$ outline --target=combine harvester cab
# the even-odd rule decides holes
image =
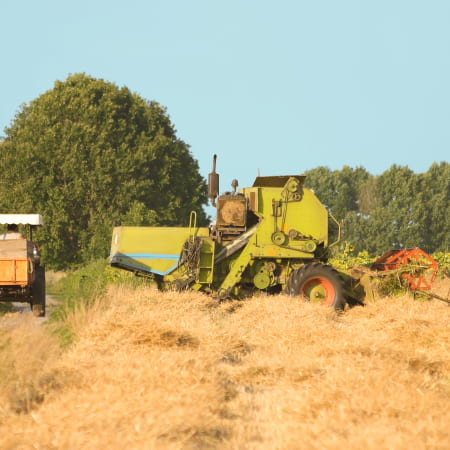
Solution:
[[[252,187],[236,190],[238,183],[233,179],[232,191],[219,196],[219,175],[215,172],[216,159],[214,155],[213,168],[208,180],[208,196],[217,210],[216,220],[208,227],[197,227],[195,213],[191,213],[189,227],[114,227],[109,261],[112,266],[131,271],[140,276],[149,276],[156,281],[160,289],[193,289],[209,293],[219,299],[245,297],[259,291],[274,293],[283,291],[292,296],[300,296],[312,301],[323,303],[341,311],[345,306],[343,279],[338,272],[326,263],[330,246],[329,237],[329,214],[311,190],[304,187],[305,176],[296,175],[257,177]]]

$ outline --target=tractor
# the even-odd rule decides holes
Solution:
[[[46,308],[45,279],[45,270],[41,263],[38,246],[33,239],[33,230],[43,225],[42,215],[37,214],[0,214],[0,225],[7,225],[6,231],[0,234],[0,302],[29,302],[34,315],[41,317],[45,316]],[[20,225],[26,230],[26,236],[24,237],[14,229]]]

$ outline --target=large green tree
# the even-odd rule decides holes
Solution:
[[[5,129],[6,136],[0,144],[0,162],[2,170],[0,185],[0,212],[37,212],[44,215],[46,224],[39,235],[47,265],[62,268],[94,258],[107,255],[113,225],[186,225],[190,210],[197,210],[200,224],[207,219],[201,206],[207,202],[205,182],[199,173],[198,163],[192,156],[186,143],[179,139],[165,109],[156,102],[145,100],[125,87],[121,88],[112,83],[82,74],[70,75],[64,82],[57,81],[53,88],[21,108],[9,128]]]

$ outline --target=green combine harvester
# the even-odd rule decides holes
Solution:
[[[338,311],[344,308],[348,297],[345,292],[343,275],[327,264],[329,247],[337,242],[329,243],[329,222],[337,224],[311,190],[304,187],[305,176],[260,176],[255,179],[253,186],[236,190],[238,181],[232,180],[233,191],[219,195],[219,176],[216,172],[216,155],[214,155],[213,169],[208,178],[208,195],[217,212],[216,220],[208,227],[197,227],[195,211],[190,214],[189,227],[134,227],[122,226],[114,228],[109,262],[112,266],[153,278],[161,290],[176,290],[191,289],[206,292],[219,299],[240,298],[251,295],[258,291],[273,293],[284,292],[293,296],[298,296],[333,307]]]

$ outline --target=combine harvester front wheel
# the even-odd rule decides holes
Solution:
[[[287,295],[296,296],[300,296],[312,302],[320,303],[332,307],[336,310],[344,310],[346,302],[344,296],[344,291],[343,282],[337,271],[330,266],[319,263],[306,264],[292,272],[288,281],[286,288]]]

